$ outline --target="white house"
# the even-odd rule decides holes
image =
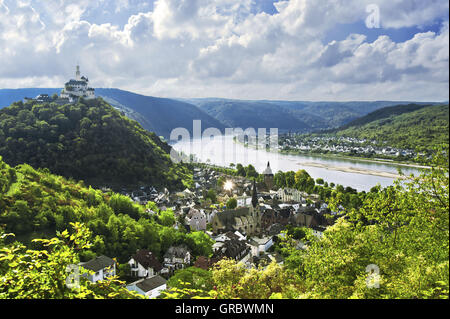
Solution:
[[[107,279],[108,277],[112,277],[116,276],[116,262],[112,259],[106,256],[102,255],[84,263],[80,263],[79,266],[89,271],[90,272],[82,275],[86,277],[93,283]]]
[[[262,253],[265,253],[274,245],[272,237],[268,237],[258,238],[254,237],[249,241],[249,245],[251,249],[252,255],[253,256],[258,256]]]
[[[191,264],[191,256],[190,252],[187,248],[183,246],[178,247],[170,247],[164,256],[164,262],[163,264],[165,268],[162,272],[167,272],[171,270],[175,270],[182,269]]]
[[[241,196],[236,198],[237,200],[237,207],[249,207],[252,203],[252,197],[250,196]]]
[[[167,285],[165,279],[158,275],[159,276],[155,276],[137,281],[131,284],[127,285],[127,290],[134,291],[150,299],[157,298],[161,293],[161,291],[167,290]]]
[[[302,193],[299,191],[295,189],[287,188],[280,188],[277,193],[277,196],[280,201],[285,202],[302,202],[303,200]]]
[[[143,278],[152,277],[160,273],[162,269],[162,266],[155,255],[151,252],[145,249],[141,249],[136,252],[129,261],[128,263],[131,269],[131,275],[134,277],[138,277]]]
[[[186,217],[186,223],[191,227],[189,228],[193,231],[202,231],[206,230],[207,226],[207,218],[206,214],[202,211],[196,210],[198,209],[191,208]]]

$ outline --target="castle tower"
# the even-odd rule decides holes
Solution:
[[[79,65],[77,65],[76,68],[76,75],[75,79],[78,81],[82,80],[81,79],[81,74]]]

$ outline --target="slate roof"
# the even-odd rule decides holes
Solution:
[[[107,256],[101,255],[85,263],[81,263],[81,266],[86,269],[96,272],[97,272],[108,267],[114,266],[115,262],[115,261]]]
[[[234,210],[229,210],[219,213],[216,215],[222,224],[226,225],[230,225],[234,224],[234,221],[236,217],[240,217],[248,215],[249,211],[249,209],[244,207],[245,208],[241,208]]]
[[[136,286],[146,293],[152,290],[162,286],[167,282],[164,278],[158,275],[153,277],[141,280],[136,282]]]
[[[143,249],[137,251],[135,255],[131,257],[145,268],[152,268],[156,271],[158,272],[163,268],[161,264],[153,253],[147,250]]]
[[[165,252],[164,258],[183,258],[183,260],[186,256],[187,252],[189,252],[188,248],[183,246],[173,247],[174,246],[170,247],[166,253]]]
[[[71,79],[70,81],[65,84],[68,85],[80,85],[87,86],[87,83],[84,81],[79,81]]]
[[[237,240],[229,240],[224,243],[224,246],[222,250],[224,255],[225,256],[231,258],[235,258],[237,257],[245,251],[250,249],[246,244],[245,242]]]

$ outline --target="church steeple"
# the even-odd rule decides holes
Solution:
[[[257,190],[256,187],[256,181],[253,182],[252,200],[252,204],[254,208],[256,208],[258,204]]]

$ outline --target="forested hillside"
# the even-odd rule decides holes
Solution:
[[[172,163],[169,154],[171,147],[159,139],[156,135],[145,130],[136,122],[127,118],[101,99],[82,101],[73,105],[41,104],[33,102],[24,103],[18,102],[7,108],[0,110],[0,154],[9,165],[15,165],[26,163],[38,168],[47,168],[53,173],[79,180],[98,186],[121,186],[142,184],[180,188],[184,187],[183,180],[189,184],[190,176],[183,166]]]
[[[210,115],[230,127],[240,127],[245,129],[249,127],[277,128],[282,132],[287,132],[291,131],[295,132],[308,133],[321,130],[337,128],[381,108],[400,104],[401,102],[384,101],[366,102],[318,102],[296,101],[253,101],[221,99],[210,98],[208,99],[184,99],[188,102],[196,105]]]
[[[0,157],[0,230],[4,228],[7,233],[12,233],[16,235],[15,239],[27,244],[34,238],[49,238],[56,235],[56,231],[62,231],[69,228],[70,223],[84,223],[93,234],[90,239],[94,246],[82,253],[81,258],[87,260],[93,256],[103,254],[117,258],[121,262],[126,262],[131,255],[138,249],[148,249],[161,257],[172,244],[187,244],[195,256],[202,255],[207,256],[212,253],[209,238],[206,234],[193,232],[189,234],[182,230],[178,231],[173,228],[175,218],[172,210],[160,211],[152,204],[148,207],[159,214],[152,216],[146,213],[146,207],[134,204],[130,198],[119,194],[107,193],[87,187],[83,183],[70,181],[62,177],[51,174],[47,169],[37,170],[26,164],[13,168],[8,165]]]
[[[146,129],[168,139],[172,131],[177,128],[185,128],[192,134],[194,120],[201,120],[203,129],[212,127],[217,128],[223,131],[224,125],[219,121],[198,108],[191,104],[171,99],[152,97],[116,89],[96,89],[96,94],[105,98],[112,99],[112,105],[119,108],[123,106],[135,112],[136,120]]]
[[[384,142],[391,147],[396,147],[406,149],[430,150],[436,145],[449,142],[449,105],[430,106],[408,105],[407,106],[397,107],[380,110],[354,122],[336,132],[337,136],[342,136],[373,140],[380,142]]]

